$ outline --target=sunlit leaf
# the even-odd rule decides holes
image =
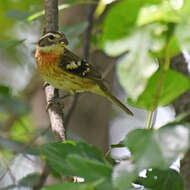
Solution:
[[[153,108],[156,100],[159,106],[165,106],[172,102],[175,99],[185,92],[190,88],[190,81],[187,77],[182,74],[173,70],[167,70],[165,74],[163,77],[162,87],[158,93],[158,86],[160,82],[161,71],[159,69],[149,80],[145,89],[143,93],[138,97],[137,101],[133,101],[132,99],[128,98],[128,103],[136,107],[137,107],[149,110]],[[159,93],[161,94],[158,98],[157,94]]]
[[[187,52],[190,53],[190,36],[188,32],[188,31],[190,27],[190,21],[188,20],[186,21],[185,21],[181,23],[176,26],[176,37],[179,42],[180,48],[183,50],[189,51]]]
[[[189,137],[189,125],[185,126],[179,123],[173,123],[166,125],[158,130],[154,131],[153,130],[139,129],[133,131],[128,134],[125,139],[125,144],[129,149],[136,163],[137,168],[140,170],[148,168],[161,168],[159,169],[167,168],[172,164],[179,155],[186,152],[187,151],[190,144]]]
[[[147,171],[146,178],[141,178],[138,180],[138,184],[142,185],[148,188],[155,190],[170,190],[168,189],[177,190],[182,190],[184,189],[183,180],[179,173],[176,171],[172,169],[163,170],[157,169],[152,169],[154,170]]]
[[[61,5],[58,6],[59,11],[63,10],[70,7],[70,6],[80,4],[90,4],[95,3],[96,5],[96,2],[94,1],[87,1],[81,0],[79,1],[74,1],[70,3],[65,3]],[[43,10],[41,11],[31,15],[28,17],[27,16],[27,21],[31,22],[32,21],[38,18],[39,17],[44,15],[45,13],[45,11]]]
[[[126,55],[121,58],[118,62],[119,62],[118,69],[118,74],[120,81],[122,85],[129,95],[131,98],[132,96],[134,100],[135,99],[142,93],[150,76],[155,72],[157,68],[157,64],[153,58],[149,53],[149,48],[154,45],[154,40],[151,36],[149,28],[144,28],[137,32],[130,38],[120,43],[124,43],[126,44],[122,47],[126,46],[128,46],[130,50],[129,54]],[[114,48],[114,44],[112,47]]]
[[[162,4],[149,6],[142,8],[139,14],[139,16],[137,22],[138,25],[142,25],[149,24],[155,22],[162,22],[160,21],[169,22],[180,22],[180,15],[177,10],[173,7],[171,3],[168,2],[170,1],[162,1]]]
[[[111,7],[104,21],[103,32],[102,38],[104,46],[109,42],[121,39],[127,35],[132,31],[136,21],[138,14],[139,11],[142,4],[142,1],[140,0],[135,0],[137,1],[131,0],[123,0],[125,1],[120,1],[120,2]]]

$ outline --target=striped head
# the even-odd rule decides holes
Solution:
[[[68,45],[68,41],[63,33],[59,32],[51,31],[42,36],[38,42],[37,47],[38,50],[42,53],[48,53],[55,52],[59,53],[57,52],[63,53],[64,51],[64,47]]]

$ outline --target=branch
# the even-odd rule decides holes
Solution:
[[[184,180],[184,190],[189,190],[190,188],[190,148],[187,153],[186,153],[184,157],[180,162],[180,172]],[[189,99],[190,95],[190,90],[188,91],[175,100],[173,104],[176,112],[176,115],[178,115],[184,112],[190,113],[190,103]],[[171,68],[179,72],[180,72],[188,77],[189,77],[188,69],[188,65],[187,60],[186,61],[183,54],[181,54],[179,55],[174,57],[171,62]],[[186,119],[186,121],[190,122],[190,115],[188,115]]]
[[[65,131],[63,121],[63,110],[61,105],[59,104],[54,104],[48,111],[51,125],[51,129],[53,134],[56,141],[56,142],[60,142],[65,140]],[[57,31],[58,29],[58,0],[45,0],[45,32],[52,31]],[[45,91],[47,103],[54,97],[59,97],[59,91],[51,86],[47,86],[45,89]]]

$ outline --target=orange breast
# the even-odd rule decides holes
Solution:
[[[78,77],[78,76],[65,71],[61,68],[58,66],[59,62],[59,55],[50,53],[48,55],[47,53],[45,54],[38,51],[40,50],[37,49],[35,57],[36,57],[37,65],[39,71],[44,80],[45,80],[49,83],[55,87],[59,89],[63,89],[67,91],[79,91],[77,92],[84,91],[88,91],[95,86],[95,82],[89,79]]]

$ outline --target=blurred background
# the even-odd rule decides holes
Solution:
[[[43,82],[36,68],[35,57],[35,49],[36,43],[42,34],[44,29],[44,17],[40,14],[44,7],[44,0],[0,0],[0,105],[0,172],[0,187],[5,187],[14,183],[18,180],[30,173],[40,172],[42,164],[38,157],[21,153],[31,153],[35,155],[32,146],[37,147],[42,144],[53,141],[52,135],[49,129],[50,124],[46,108],[45,94],[42,86]],[[105,152],[108,148],[108,144],[114,144],[119,143],[130,130],[137,128],[145,128],[147,111],[129,106],[134,113],[135,117],[127,116],[119,109],[110,104],[107,100],[102,97],[88,93],[84,93],[79,95],[76,102],[75,97],[69,97],[65,99],[65,106],[64,111],[66,123],[68,139],[83,140],[98,147]],[[104,74],[109,87],[118,98],[126,103],[126,97],[137,96],[143,91],[147,80],[158,68],[158,64],[145,64],[148,58],[141,55],[141,67],[137,70],[131,70],[128,74],[130,79],[135,77],[136,82],[127,81],[123,81],[122,74],[122,65],[118,69],[118,64],[122,64],[123,55],[119,56],[107,56],[100,46],[100,40],[102,29],[103,21],[107,11],[111,5],[111,1],[105,3],[106,7],[102,6],[103,11],[97,10],[97,15],[92,31],[90,54],[90,62],[96,65],[99,71]],[[67,1],[59,0],[60,5],[67,5],[65,9],[62,7],[59,13],[59,29],[65,33],[69,41],[69,48],[82,58],[83,52],[84,33],[88,25],[88,15],[92,5],[84,1]],[[157,128],[174,119],[175,112],[172,106],[161,108],[160,107],[154,117],[154,124]],[[127,41],[131,48],[140,51],[139,40],[143,37],[136,34],[131,39]],[[126,157],[130,155],[126,149],[116,149],[111,154],[117,158]],[[145,33],[143,40],[143,49],[151,43]],[[163,39],[160,38],[155,44],[154,48],[160,48]],[[106,51],[111,52],[113,47],[110,45]],[[129,85],[128,92],[122,84]],[[135,86],[135,82],[140,85]]]

